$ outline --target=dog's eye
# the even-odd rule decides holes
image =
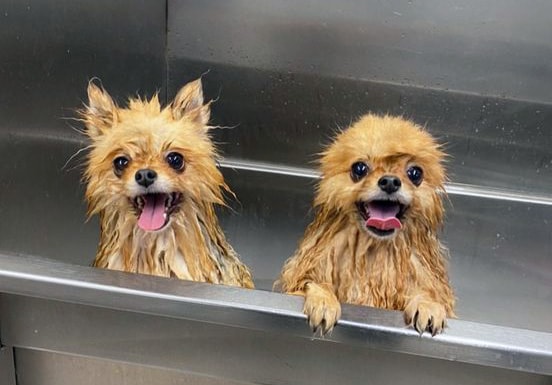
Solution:
[[[414,185],[419,186],[421,183],[423,179],[423,171],[420,167],[416,166],[412,166],[407,169],[407,175]]]
[[[361,179],[368,173],[369,169],[368,165],[366,163],[362,162],[355,162],[351,167],[351,178],[352,178],[354,182],[358,182]]]
[[[113,162],[114,171],[117,176],[120,176],[125,168],[127,167],[130,161],[127,157],[123,156],[119,156],[114,159]]]
[[[178,171],[182,170],[184,166],[184,159],[182,155],[176,152],[171,152],[166,156],[166,160],[170,167]]]

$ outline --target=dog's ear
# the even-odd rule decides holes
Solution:
[[[92,139],[102,135],[114,125],[116,118],[116,106],[111,97],[103,87],[99,87],[90,80],[87,90],[88,96],[88,104],[83,112],[87,128],[87,133]]]
[[[210,102],[204,105],[204,101],[201,78],[198,79],[186,84],[180,89],[171,105],[172,112],[174,119],[178,120],[185,117],[206,127],[210,117]]]

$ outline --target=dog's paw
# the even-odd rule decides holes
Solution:
[[[330,332],[336,324],[341,315],[341,307],[339,302],[334,293],[316,284],[310,283],[306,292],[303,311],[307,316],[309,324],[315,334],[318,330],[322,336]]]
[[[434,336],[442,332],[446,326],[446,311],[444,306],[436,302],[426,300],[417,298],[415,298],[409,302],[404,312],[404,316],[406,324],[415,328],[421,335],[424,331],[428,331]]]

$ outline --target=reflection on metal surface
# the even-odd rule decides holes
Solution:
[[[34,131],[59,137],[80,137],[62,118],[75,116],[74,110],[81,107],[86,95],[86,87],[89,80],[94,77],[100,78],[104,86],[120,101],[124,101],[129,93],[151,94],[164,85],[166,78],[165,54],[166,26],[164,1],[144,0],[138,3],[126,0],[115,2],[100,0],[92,2],[81,0],[31,0],[24,2],[0,0],[0,47],[2,51],[2,60],[0,66],[0,100],[1,132]]]
[[[547,205],[552,205],[552,196],[540,194],[531,194],[520,192],[514,190],[510,191],[504,189],[500,189],[457,183],[447,183],[445,187],[448,194],[500,200],[518,202]],[[275,165],[264,162],[258,162],[226,158],[219,163],[223,167],[238,170],[243,170],[298,177],[314,179],[320,178],[320,174],[316,171],[312,169],[281,165]]]
[[[100,358],[88,358],[80,356],[61,354],[25,349],[16,349],[18,368],[18,385],[144,385],[244,385],[248,383],[231,381],[227,378],[221,378],[205,376],[179,370],[169,370],[147,366],[137,365],[107,360]]]
[[[206,97],[216,99],[212,110],[215,124],[233,128],[213,130],[213,135],[227,157],[300,167],[311,166],[316,159],[316,155],[338,130],[349,127],[351,122],[367,112],[404,116],[427,128],[443,144],[450,155],[447,165],[452,182],[549,195],[552,176],[552,123],[552,104],[513,101],[508,99],[454,93],[445,90],[436,91],[356,80],[292,73],[269,72],[219,64],[191,61],[184,57],[170,57],[171,77],[169,83],[169,94],[174,94],[181,83],[201,74],[209,67],[210,71],[204,79]]]
[[[391,349],[401,348],[403,343],[410,341],[413,345],[426,346],[428,342],[434,347],[440,344],[436,339],[416,337],[386,338],[385,334],[342,327],[342,338],[351,338],[357,345],[294,336],[284,332],[305,327],[304,320],[284,317],[268,320],[258,317],[239,316],[239,320],[252,320],[255,325],[272,327],[277,333],[225,326],[218,324],[150,315],[19,296],[7,296],[6,302],[11,310],[5,329],[11,337],[10,342],[17,346],[42,348],[47,346],[49,351],[63,351],[74,355],[128,362],[173,370],[196,373],[208,373],[212,376],[263,384],[296,384],[300,385],[345,383],[352,384],[365,384],[368,377],[371,383],[384,384],[404,378],[423,384],[439,385],[495,383],[506,384],[547,384],[550,377],[514,370],[507,370],[493,367],[398,353],[379,349],[380,343]],[[478,358],[476,352],[463,349],[459,351],[450,350],[450,354]],[[236,308],[218,310],[217,320],[232,315]],[[501,360],[510,356],[495,352],[494,358]],[[87,365],[86,360],[79,361]]]
[[[1,255],[0,291],[20,295],[38,295],[43,299],[82,304],[95,307],[204,322],[305,338],[307,341],[313,338],[305,323],[305,317],[301,311],[302,302],[300,298],[274,293],[151,277],[62,264],[33,257]],[[365,307],[344,306],[342,321],[327,341],[417,355],[479,364],[543,374],[552,374],[552,334],[453,320],[446,333],[434,338],[426,335],[421,337],[413,330],[404,328],[401,313]],[[24,332],[25,322],[35,323],[40,317],[23,313],[18,315],[18,303],[36,303],[28,308],[37,311],[43,306],[39,302],[6,295],[1,302],[5,309],[11,309],[1,328],[8,343],[15,346],[28,346],[17,338],[35,339]],[[66,341],[50,341],[49,327],[40,325],[39,340],[47,339],[50,346],[68,346]],[[47,313],[53,317],[64,316],[59,303],[57,311]],[[96,350],[101,345],[99,341],[95,341]],[[59,325],[53,320],[46,325]],[[106,325],[104,333],[111,328]],[[109,338],[106,333],[102,339]],[[46,311],[50,307],[44,304]]]
[[[414,85],[430,89],[455,90],[481,95],[491,95],[515,99],[552,102],[548,85],[552,79],[552,47],[548,15],[552,13],[552,3],[540,0],[528,7],[514,0],[411,1],[391,0],[383,2],[351,0],[318,0],[315,7],[311,2],[288,0],[245,0],[197,2],[192,0],[169,0],[169,45],[173,55],[214,64],[228,64],[260,70],[274,70],[286,74],[306,73],[324,77],[376,80],[403,85]]]
[[[0,344],[0,384],[5,385],[16,385],[15,378],[15,367],[13,355],[13,351],[11,347],[2,347]]]

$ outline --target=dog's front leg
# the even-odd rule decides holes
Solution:
[[[303,312],[307,315],[309,324],[315,334],[319,329],[322,336],[330,332],[336,324],[341,315],[341,307],[337,298],[332,289],[331,285],[327,284],[319,284],[312,282],[306,283],[305,292],[305,301],[303,309]]]
[[[421,335],[425,331],[429,331],[434,336],[437,334],[442,332],[446,326],[446,310],[444,305],[430,298],[430,296],[424,293],[420,293],[411,297],[408,302],[404,311],[404,316],[406,324],[415,328]]]

